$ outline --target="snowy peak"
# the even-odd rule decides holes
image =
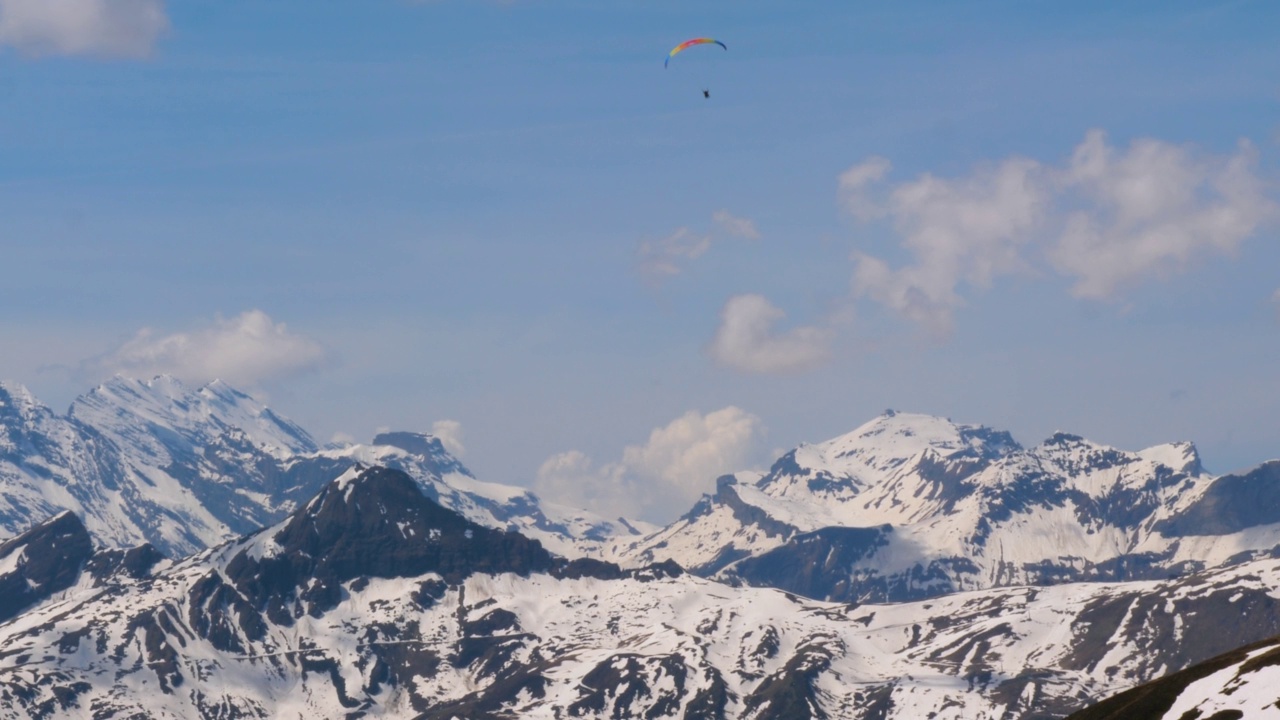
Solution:
[[[760,493],[772,499],[762,501],[777,519],[805,531],[827,526],[873,526],[914,522],[950,510],[956,501],[974,489],[965,479],[1020,449],[1009,433],[975,425],[961,425],[940,417],[889,411],[849,433],[818,444],[802,445],[778,460],[751,488],[741,488],[744,501],[760,505],[750,497]]]
[[[23,448],[39,441],[34,436],[49,433],[64,435],[65,431],[58,427],[59,419],[48,407],[38,401],[25,386],[10,382],[0,382],[0,457],[17,453],[26,454]]]
[[[994,430],[982,426],[958,424],[949,419],[922,414],[904,413],[890,410],[849,433],[816,445],[823,456],[833,461],[844,458],[856,458],[868,466],[880,468],[892,467],[927,450],[932,450],[944,458],[959,454],[968,456],[993,459],[1021,448],[1007,432]]]
[[[865,486],[883,481],[902,466],[925,456],[948,459],[961,458],[985,464],[1021,448],[1009,433],[980,426],[956,424],[948,419],[923,414],[901,413],[890,410],[851,432],[821,443],[800,446],[791,455],[794,471],[848,478],[854,485]],[[760,480],[759,487],[769,493],[781,473],[775,471]]]
[[[234,429],[244,433],[248,440],[273,456],[280,457],[290,454],[312,452],[317,449],[316,443],[302,428],[277,415],[263,404],[217,380],[192,391],[176,378],[164,375],[145,381],[118,375],[72,402],[68,415],[109,435],[131,440],[146,432],[177,435],[189,446]]]
[[[0,381],[0,423],[6,420],[29,421],[38,416],[45,416],[53,414],[47,407],[38,401],[35,397],[24,385],[10,381]]]
[[[1186,441],[1158,445],[1142,450],[1136,454],[1146,460],[1166,466],[1177,472],[1195,476],[1205,474],[1198,450],[1192,442]]]

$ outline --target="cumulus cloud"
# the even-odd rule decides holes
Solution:
[[[619,461],[596,465],[586,454],[575,450],[554,455],[539,467],[535,487],[542,496],[567,504],[587,508],[609,516],[624,516],[662,522],[669,520],[672,515],[688,510],[701,495],[713,491],[716,477],[744,468],[763,429],[759,418],[736,407],[731,406],[703,415],[693,410],[651,432],[645,444],[626,447]]]
[[[640,506],[627,507],[638,493],[634,486],[638,479],[626,477],[626,467],[619,463],[610,463],[597,467],[592,459],[580,451],[572,450],[554,455],[542,463],[535,478],[534,489],[541,496],[567,505],[589,509],[606,516],[635,518],[645,510]]]
[[[446,419],[434,422],[429,433],[438,438],[449,453],[458,458],[462,458],[465,454],[465,448],[462,442],[463,434],[460,421]]]
[[[829,355],[828,345],[831,333],[829,329],[809,326],[794,328],[785,332],[775,332],[775,326],[785,318],[785,313],[763,296],[755,294],[744,294],[729,298],[722,311],[720,324],[708,350],[712,358],[721,364],[740,371],[754,373],[776,373],[808,369],[823,363]]]
[[[157,40],[169,27],[163,0],[0,0],[0,45],[8,45],[30,55],[82,55],[131,58],[145,57],[151,53]]]
[[[1019,253],[1044,214],[1049,193],[1041,164],[1025,158],[1011,158],[993,167],[981,167],[968,177],[945,179],[928,174],[897,186],[882,199],[871,193],[890,168],[886,160],[874,158],[846,171],[839,180],[844,207],[861,220],[889,217],[904,246],[912,255],[915,262],[894,270],[884,260],[856,252],[852,286],[855,297],[867,297],[942,335],[950,330],[953,311],[963,303],[960,286],[988,287],[994,278],[1025,268]]]
[[[119,373],[137,377],[170,374],[193,383],[204,383],[217,378],[238,386],[252,387],[266,381],[282,379],[317,367],[325,357],[324,349],[312,339],[290,332],[284,323],[276,323],[262,310],[251,310],[228,320],[218,317],[212,326],[193,331],[161,335],[149,328],[144,328],[119,348],[84,363],[81,370],[96,375]]]
[[[693,261],[705,254],[715,242],[728,238],[758,240],[760,235],[754,221],[732,215],[726,210],[719,210],[712,215],[713,230],[699,233],[685,226],[662,238],[642,240],[637,247],[636,258],[638,272],[648,281],[657,284],[668,278],[679,274]]]
[[[1049,253],[1056,268],[1077,280],[1072,291],[1078,297],[1109,300],[1120,290],[1152,275],[1167,275],[1183,270],[1193,258],[1210,252],[1231,253],[1276,210],[1255,173],[1257,150],[1245,140],[1230,157],[1196,157],[1190,150],[1148,138],[1134,142],[1125,153],[1118,153],[1106,143],[1105,133],[1095,130],[1077,147],[1062,177],[1064,188],[1080,193],[1087,206],[1068,213],[1063,232]]]
[[[1195,258],[1211,252],[1230,253],[1277,212],[1256,172],[1257,150],[1245,140],[1231,156],[1205,156],[1158,140],[1138,139],[1123,153],[1110,148],[1102,131],[1090,131],[1062,167],[1016,156],[956,178],[939,178],[927,173],[913,180],[883,188],[892,164],[877,156],[850,168],[838,178],[841,208],[863,222],[887,220],[912,261],[895,268],[885,259],[861,252],[853,254],[852,295],[879,303],[940,336],[950,332],[954,314],[970,291],[986,289],[999,277],[1032,269],[1037,261],[1047,257],[1050,269],[1074,280],[1074,296],[1106,300],[1148,278],[1183,271]]]

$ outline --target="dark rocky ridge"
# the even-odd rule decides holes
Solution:
[[[294,513],[272,537],[276,547],[270,554],[256,559],[247,549],[236,554],[227,565],[226,576],[244,598],[257,607],[266,609],[268,617],[277,624],[291,624],[293,617],[302,612],[317,616],[340,602],[342,584],[360,577],[411,577],[435,572],[453,584],[473,573],[527,573],[551,570],[558,562],[536,541],[515,533],[494,530],[469,521],[426,497],[414,480],[401,471],[371,467],[350,480],[331,482],[312,500]]]
[[[93,554],[92,541],[83,524],[73,513],[64,512],[0,544],[0,564],[6,560],[16,560],[16,567],[10,572],[0,576],[0,623],[11,619],[27,608],[75,584],[83,567]]]

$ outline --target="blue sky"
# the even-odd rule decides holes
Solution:
[[[445,419],[482,478],[537,486],[550,497],[664,519],[710,485],[715,472],[766,464],[776,450],[845,433],[888,407],[1002,427],[1029,445],[1062,428],[1124,449],[1194,439],[1210,469],[1221,473],[1280,456],[1280,248],[1276,210],[1280,144],[1280,6],[1266,2],[902,2],[898,3],[616,2],[69,0],[0,0],[0,348],[0,377],[22,382],[57,409],[109,373],[173,372],[195,383],[215,374],[260,393],[324,440],[337,432],[366,441],[379,426],[424,430]],[[694,48],[662,68],[670,46],[706,34],[729,46]]]

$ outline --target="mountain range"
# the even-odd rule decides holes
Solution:
[[[765,473],[743,472],[719,478],[717,489],[683,517],[653,535],[620,539],[612,557],[634,563],[673,558],[692,572],[724,581],[779,588],[821,600],[882,602],[917,600],[960,591],[1019,585],[1046,585],[1066,582],[1159,579],[1269,556],[1280,546],[1280,462],[1270,462],[1243,473],[1215,476],[1204,471],[1194,445],[1182,441],[1130,453],[1059,432],[1033,448],[1022,448],[1008,433],[923,415],[888,412],[848,434],[787,452]]]
[[[1261,560],[1172,580],[1000,588],[906,603],[860,605],[814,601],[771,589],[735,587],[685,574],[672,562],[631,570],[597,560],[559,558],[524,536],[480,526],[426,498],[415,481],[398,470],[349,470],[276,525],[182,559],[81,579],[0,627],[0,717],[55,717],[87,709],[97,717],[448,717],[911,718],[1058,718],[1092,700],[1280,631],[1280,560]],[[0,555],[0,568],[23,563]],[[69,525],[63,514],[48,524]]]
[[[566,555],[583,555],[617,533],[628,535],[651,529],[642,522],[631,526],[542,501],[523,488],[480,482],[432,436],[410,432],[383,433],[371,443],[321,448],[305,430],[219,380],[194,389],[167,375],[143,381],[118,376],[76,399],[65,416],[56,414],[20,385],[0,382],[0,533],[16,534],[34,522],[68,509],[81,517],[92,536],[107,547],[130,547],[147,542],[168,556],[182,556],[270,524],[312,497],[325,483],[353,466],[380,465],[404,470],[419,482],[425,493],[482,524],[520,530]]]
[[[320,448],[303,429],[221,382],[191,389],[165,376],[146,382],[117,377],[78,399],[60,417],[13,383],[0,384],[0,526],[12,536],[0,549],[0,717],[345,717],[1020,718],[1059,718],[1075,711],[1137,717],[1125,695],[1084,711],[1090,703],[1152,680],[1160,690],[1131,692],[1180,702],[1143,717],[1189,720],[1237,707],[1219,700],[1251,682],[1250,703],[1266,705],[1269,639],[1280,633],[1280,461],[1220,477],[1206,472],[1193,445],[1181,442],[1129,453],[1063,433],[1025,449],[1006,432],[890,410],[846,435],[786,452],[766,471],[729,474],[688,513],[663,529],[549,504],[523,488],[479,481],[429,434],[384,432],[369,443]]]

